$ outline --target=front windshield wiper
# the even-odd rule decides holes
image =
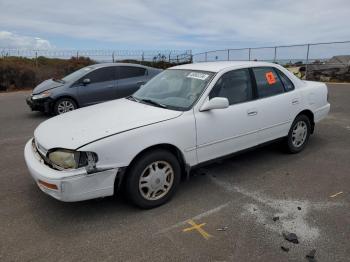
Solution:
[[[159,107],[166,108],[168,107],[165,105],[150,99],[141,99],[137,98],[132,95],[129,96],[125,98],[128,98],[126,99],[132,100],[136,102],[142,102],[154,105]]]
[[[132,100],[136,102],[140,102],[140,100],[136,99],[134,96],[130,95],[125,98],[131,100]]]
[[[138,99],[139,101],[150,104],[160,107],[165,108],[167,108],[167,106],[165,105],[150,99]]]
[[[52,78],[53,81],[61,83],[65,83],[65,81],[61,79]]]

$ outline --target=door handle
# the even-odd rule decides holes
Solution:
[[[292,105],[296,105],[299,104],[299,99],[293,99],[292,101]]]
[[[255,109],[251,109],[253,110],[248,110],[247,112],[248,116],[254,116],[258,114],[258,111]]]
[[[137,84],[143,85],[144,83],[145,85],[145,81],[138,81]]]
[[[113,88],[115,86],[113,85],[109,85],[105,87],[109,88]]]

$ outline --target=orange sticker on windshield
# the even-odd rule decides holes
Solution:
[[[269,85],[275,84],[276,82],[276,80],[274,74],[271,72],[267,72],[265,75],[267,81]]]

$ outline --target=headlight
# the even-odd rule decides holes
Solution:
[[[86,152],[76,151],[64,149],[58,149],[48,154],[48,157],[50,161],[56,168],[61,170],[66,169],[74,169],[86,166],[88,170],[95,168],[95,163],[96,163],[98,159],[96,154],[92,152]]]
[[[33,100],[45,98],[50,96],[50,92],[49,91],[45,91],[39,94],[35,95],[32,96],[32,98]]]

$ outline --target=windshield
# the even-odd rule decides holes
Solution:
[[[189,110],[199,97],[215,73],[210,72],[189,70],[184,70],[170,69],[164,71],[156,76],[136,92],[133,96],[135,99],[156,105],[171,109],[183,111]]]
[[[64,77],[62,80],[66,82],[72,82],[77,80],[84,75],[89,72],[93,70],[93,68],[91,67],[86,67],[82,68]]]

